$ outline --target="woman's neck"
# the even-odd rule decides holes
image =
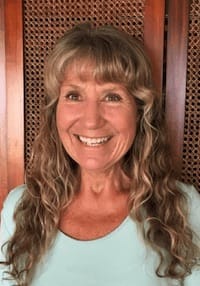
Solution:
[[[81,180],[80,188],[71,203],[62,214],[60,224],[60,229],[73,237],[80,239],[93,239],[105,235],[117,227],[127,216],[129,212],[128,203],[130,184],[127,177],[120,169],[116,169],[98,173],[81,170],[80,174]],[[94,232],[98,230],[98,234]]]
[[[81,170],[80,175],[81,180],[80,187],[75,200],[78,199],[79,203],[80,201],[86,206],[92,206],[96,209],[97,205],[106,207],[115,206],[120,199],[122,203],[122,201],[127,200],[129,194],[130,184],[130,180],[118,166],[109,170],[106,170],[102,172],[93,172],[86,170]]]

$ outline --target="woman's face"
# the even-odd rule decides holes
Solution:
[[[60,139],[66,151],[79,165],[83,170],[92,171],[103,171],[109,168],[115,167],[130,148],[135,138],[136,130],[137,107],[133,97],[129,95],[125,88],[121,84],[110,82],[96,82],[92,76],[92,65],[87,65],[87,71],[85,68],[85,73],[80,75],[80,70],[77,63],[68,67],[65,78],[60,89],[60,94],[57,107],[56,120],[57,127]]]

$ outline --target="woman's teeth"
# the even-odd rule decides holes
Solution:
[[[111,138],[109,136],[105,137],[95,138],[91,138],[80,136],[78,136],[78,139],[83,143],[89,146],[97,146],[106,142]]]

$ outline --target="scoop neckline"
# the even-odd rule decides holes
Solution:
[[[72,242],[79,243],[93,243],[98,242],[109,239],[111,238],[121,230],[122,230],[127,223],[130,219],[130,218],[129,214],[127,217],[125,217],[119,225],[111,231],[105,235],[104,236],[92,239],[85,240],[79,239],[77,239],[65,233],[59,229],[58,228],[58,232],[59,236]]]

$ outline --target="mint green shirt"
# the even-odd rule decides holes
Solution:
[[[165,278],[160,278],[156,276],[155,271],[158,262],[158,258],[156,253],[145,245],[136,225],[128,216],[116,229],[102,238],[88,241],[81,241],[72,238],[59,231],[53,246],[48,252],[41,263],[39,264],[31,286],[113,286],[168,286],[179,285],[177,281]],[[0,247],[13,233],[15,228],[13,220],[13,213],[15,205],[20,198],[25,186],[21,186],[10,192],[5,202],[1,217]],[[200,196],[192,186],[181,185],[183,190],[188,193],[188,202],[190,206],[190,221],[193,228],[200,234]],[[185,281],[184,286],[196,286],[200,285],[200,271],[195,270]],[[15,285],[10,281],[2,280],[3,274],[5,267],[0,265],[0,286],[6,286]],[[5,253],[1,252],[0,259],[3,259]]]

